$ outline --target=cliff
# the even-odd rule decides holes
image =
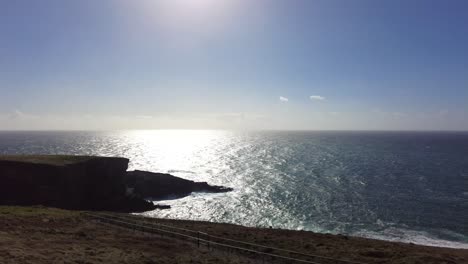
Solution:
[[[214,186],[210,185],[205,182],[196,182],[179,178],[169,174],[159,173],[155,173],[136,170],[138,171],[133,171],[127,172],[124,178],[124,182],[129,188],[133,188],[134,192],[142,197],[155,199],[155,200],[167,198],[172,196],[178,198],[188,195],[193,192],[205,192],[216,193],[233,191],[229,188],[221,186]]]
[[[126,195],[126,188],[124,180],[129,160],[124,158],[95,157],[81,156],[0,156],[0,204],[7,205],[42,205],[66,209],[85,210],[101,210],[131,212],[151,210],[155,208],[153,204],[135,196]]]

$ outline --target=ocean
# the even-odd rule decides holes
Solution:
[[[64,154],[117,156],[130,158],[129,170],[135,169],[169,173],[187,179],[232,187],[234,192],[215,194],[196,193],[181,199],[169,199],[157,202],[172,205],[171,209],[146,212],[146,216],[225,222],[250,226],[279,228],[358,236],[444,247],[468,248],[468,132],[380,132],[244,131],[190,130],[156,130],[150,131],[68,132],[0,132],[0,154]]]

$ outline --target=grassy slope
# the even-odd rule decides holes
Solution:
[[[63,219],[75,217],[79,217],[81,212],[76,211],[72,211],[53,208],[44,207],[40,206],[31,207],[13,206],[0,206],[0,217],[7,218],[23,218],[30,217],[34,218],[39,217],[46,217],[57,219]]]
[[[58,155],[0,155],[0,161],[12,161],[28,163],[41,164],[60,166],[76,163],[82,162],[98,157],[88,156],[80,156]]]
[[[54,262],[93,263],[249,263],[247,259],[218,252],[207,252],[206,249],[199,250],[194,245],[166,238],[145,236],[141,234],[101,225],[89,220],[78,212],[40,207],[0,207],[0,263],[49,263]],[[468,250],[444,249],[341,236],[325,235],[306,232],[283,230],[250,228],[233,225],[191,221],[154,219],[153,221],[203,231],[211,234],[314,254],[344,258],[372,263],[468,263]]]
[[[223,254],[208,252],[204,250],[198,250],[194,245],[165,238],[145,236],[139,233],[101,225],[89,220],[77,212],[39,207],[14,207],[0,206],[0,263],[4,264],[11,263],[33,263],[37,264],[54,263],[164,263],[249,263],[237,257],[229,260]]]

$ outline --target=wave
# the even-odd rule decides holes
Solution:
[[[166,172],[171,174],[178,173],[184,173],[191,174],[195,174],[195,172],[186,170],[169,170]]]
[[[468,249],[468,241],[466,237],[460,234],[450,234],[458,237],[467,242],[453,241],[438,238],[424,231],[417,231],[400,228],[391,227],[380,231],[359,231],[352,234],[354,236],[389,241],[395,242],[410,243],[427,246],[450,248],[464,249]]]
[[[468,192],[465,187],[467,178],[465,157],[468,147],[468,134],[436,133],[379,133],[292,132],[172,131],[120,131],[103,133],[87,132],[48,132],[0,133],[0,154],[58,154],[123,156],[130,159],[129,169],[170,173],[189,180],[204,181],[214,185],[233,186],[236,191],[221,195],[192,196],[181,199],[163,202],[172,205],[173,209],[152,213],[156,216],[234,223],[251,226],[272,226],[276,228],[299,229],[324,233],[339,233],[395,241],[442,247],[468,248],[468,233],[466,227]],[[441,230],[442,226],[451,230]]]

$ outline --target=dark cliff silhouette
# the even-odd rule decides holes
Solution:
[[[0,156],[0,205],[41,205],[66,209],[79,210],[100,210],[126,212],[138,212],[152,210],[158,208],[162,209],[168,207],[156,205],[143,198],[162,198],[170,195],[181,197],[194,192],[223,192],[228,191],[232,189],[219,186],[211,186],[206,183],[199,183],[182,179],[168,174],[154,173],[139,171],[127,172],[129,159],[123,158],[76,156]]]

